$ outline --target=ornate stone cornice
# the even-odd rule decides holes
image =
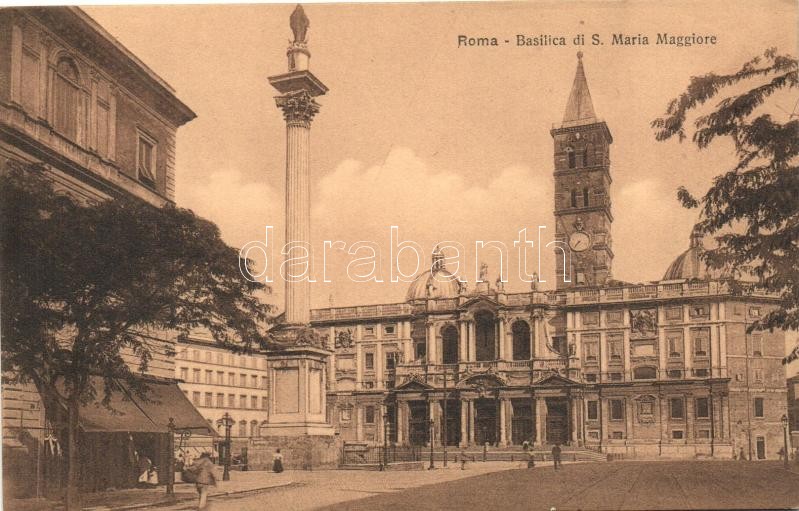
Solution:
[[[313,118],[319,111],[320,106],[310,94],[304,90],[295,92],[291,92],[275,98],[277,106],[283,110],[284,118],[287,123],[301,123],[309,126]]]

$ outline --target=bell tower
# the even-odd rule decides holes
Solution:
[[[609,190],[611,185],[609,147],[612,142],[612,136],[605,122],[596,117],[583,66],[582,52],[578,52],[576,73],[561,126],[551,129],[554,145],[554,175],[555,185],[554,212],[556,223],[556,240],[563,242],[555,249],[557,289],[598,286],[604,285],[610,276],[613,256],[611,234],[612,217]],[[563,250],[566,254],[564,264]]]

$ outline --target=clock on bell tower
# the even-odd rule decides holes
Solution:
[[[609,150],[612,138],[606,123],[596,117],[583,67],[582,52],[579,53],[576,73],[561,126],[550,130],[554,143],[554,159],[556,239],[560,242],[555,250],[557,290],[586,286],[603,286],[609,278],[613,257],[611,237],[612,216],[609,189],[611,184]]]

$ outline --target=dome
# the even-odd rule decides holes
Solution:
[[[691,235],[689,248],[677,257],[671,264],[664,275],[662,280],[709,280],[723,278],[723,271],[716,269],[709,269],[706,263],[701,259],[701,255],[705,250],[702,242],[703,236],[701,232],[694,230]]]
[[[432,269],[424,272],[417,276],[410,285],[406,294],[406,301],[434,298],[453,298],[459,296],[459,286],[457,278],[444,267],[444,257],[437,246],[433,253],[432,260]]]
[[[406,294],[406,301],[421,299],[436,298],[454,298],[458,296],[459,292],[458,282],[454,275],[445,269],[441,268],[434,272],[427,271],[417,276],[410,285]]]

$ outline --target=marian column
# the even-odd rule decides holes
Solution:
[[[285,274],[285,319],[271,330],[273,346],[267,355],[270,382],[268,423],[262,432],[270,444],[290,450],[293,468],[307,468],[308,464],[335,464],[337,452],[330,440],[335,431],[326,421],[327,364],[331,354],[323,337],[310,326],[310,276],[301,272],[310,268],[310,124],[320,107],[314,99],[329,90],[308,70],[309,54],[306,36],[310,22],[299,4],[289,19],[294,38],[287,51],[289,72],[269,77],[269,82],[281,94],[275,98],[286,122],[286,199],[285,210],[287,259],[307,261],[308,265],[288,265]],[[297,444],[297,437],[305,438]]]
[[[314,98],[327,92],[328,88],[308,70],[310,55],[307,46],[307,30],[310,22],[299,4],[291,15],[290,22],[294,37],[287,51],[288,63],[288,73],[270,77],[269,83],[283,95],[276,96],[276,104],[282,110],[286,123],[286,185],[285,218],[286,222],[285,237],[287,256],[306,260],[310,269],[310,170],[309,166],[310,146],[310,129],[313,118],[319,110],[319,105]],[[307,325],[310,320],[310,284],[308,275],[300,275],[302,268],[296,269],[289,266],[285,276],[285,323],[292,325]]]

